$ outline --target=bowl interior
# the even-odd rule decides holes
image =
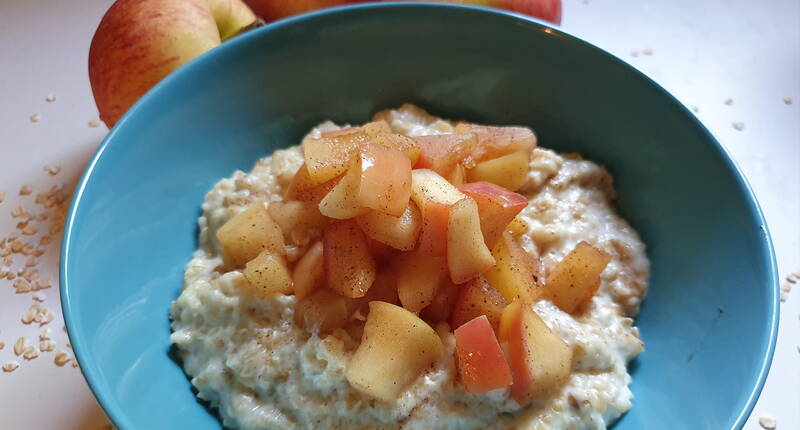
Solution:
[[[619,421],[616,429],[734,428],[742,425],[760,389],[773,349],[776,324],[776,282],[772,249],[758,207],[739,173],[709,133],[665,91],[619,60],[564,33],[518,16],[466,7],[421,5],[371,5],[321,12],[264,27],[223,45],[168,78],[136,105],[106,139],[81,182],[67,226],[62,263],[62,298],[72,342],[91,387],[120,429],[220,428],[219,421],[196,400],[187,378],[170,355],[168,305],[180,292],[183,271],[196,245],[196,221],[204,194],[216,181],[238,169],[250,169],[257,158],[297,142],[306,130],[323,119],[364,123],[375,110],[412,101],[441,116],[497,124],[526,124],[536,129],[541,145],[561,151],[575,151],[606,165],[615,176],[619,210],[643,236],[653,265],[650,291],[637,322],[647,349],[633,364],[634,408]]]

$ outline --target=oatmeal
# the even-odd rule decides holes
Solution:
[[[520,301],[508,300],[507,291],[497,286],[504,274],[490,273],[505,264],[494,246],[473,264],[489,259],[480,277],[459,265],[455,247],[448,249],[450,278],[470,280],[457,286],[445,278],[459,299],[436,296],[415,302],[395,290],[391,313],[419,314],[437,347],[435,357],[399,390],[388,389],[388,400],[372,387],[359,386],[350,362],[363,361],[362,342],[378,342],[367,335],[375,308],[352,298],[347,301],[347,323],[309,326],[306,303],[318,295],[303,287],[322,272],[321,265],[304,265],[305,255],[325,252],[322,245],[313,245],[321,234],[334,235],[328,222],[316,217],[275,240],[268,225],[258,231],[264,238],[255,251],[242,241],[241,256],[222,252],[228,238],[240,239],[226,222],[249,211],[268,211],[285,233],[285,223],[274,208],[286,208],[287,195],[301,195],[293,188],[310,159],[298,145],[259,159],[249,173],[239,171],[217,183],[203,201],[198,248],[186,269],[183,290],[172,306],[172,342],[179,348],[185,369],[201,398],[217,409],[225,427],[241,429],[586,429],[604,429],[633,405],[627,363],[644,350],[633,320],[648,288],[649,263],[638,235],[614,210],[615,192],[611,175],[602,167],[575,154],[560,154],[537,146],[526,150],[523,181],[501,176],[497,181],[512,187],[528,202],[510,225],[496,233],[509,243],[508,254],[513,261],[515,243],[540,264],[532,272],[540,285],[520,293]],[[471,285],[480,278],[502,304],[523,303],[521,312],[544,322],[543,330],[564,350],[569,369],[544,392],[516,393],[508,386],[478,393],[467,391],[457,336],[450,325],[457,317],[441,303],[458,303],[466,285]],[[359,296],[358,286],[371,289],[366,296],[376,300],[385,282],[383,267],[399,267],[380,260],[416,250],[406,250],[407,232],[399,228],[381,238],[395,247],[376,248],[391,255],[371,264],[373,275],[354,280],[325,265],[328,287],[319,287],[334,300]],[[585,243],[588,255],[606,259],[600,267],[599,288],[576,299],[574,310],[564,297],[550,292],[558,266]],[[458,125],[408,106],[375,115],[397,135],[457,137]],[[474,160],[463,161],[447,180],[454,183],[493,177],[491,166],[473,152]],[[362,210],[336,202],[322,211],[344,217],[356,212],[358,223],[346,224],[367,230],[384,218],[369,221]],[[327,121],[309,132],[308,140],[349,131]],[[510,178],[519,160],[509,156],[498,162]],[[412,247],[424,246],[428,223],[413,235]],[[450,223],[450,234],[439,237],[453,242],[456,228],[470,229],[470,222]],[[314,174],[334,174],[342,185],[350,173],[340,170]],[[258,288],[263,277],[265,287],[287,292],[266,294]],[[357,251],[346,247],[339,250],[342,260]],[[415,273],[395,273],[398,284]],[[521,384],[512,362],[513,387]],[[281,254],[280,261],[269,260],[270,251]],[[426,283],[430,277],[414,279],[414,286]],[[480,225],[486,238],[491,236],[485,222]],[[501,340],[506,355],[514,349]],[[249,263],[261,258],[258,271]],[[498,321],[487,318],[498,333]],[[407,209],[401,217],[418,216]],[[341,226],[340,235],[353,233]],[[464,214],[475,210],[465,204]],[[435,316],[446,308],[445,318]],[[434,159],[429,168],[439,168]]]

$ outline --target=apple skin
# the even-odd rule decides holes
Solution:
[[[366,0],[350,0],[245,0],[246,2],[258,16],[266,21],[272,21],[315,10],[343,5],[353,3],[362,2]]]
[[[431,0],[434,1],[448,3],[456,3],[496,8],[502,9],[523,14],[560,25],[562,14],[562,4],[561,0]],[[385,1],[398,1],[396,0],[382,0]],[[403,1],[416,1],[414,0],[400,0]]]
[[[113,127],[120,117],[150,88],[179,67],[255,23],[256,18],[252,11],[240,0],[118,0],[111,6],[102,19],[93,37],[89,53],[88,69],[91,86],[100,117],[108,127]]]

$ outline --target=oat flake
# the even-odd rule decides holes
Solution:
[[[763,416],[759,418],[759,423],[761,427],[767,430],[773,430],[777,428],[777,422],[774,418]]]
[[[737,130],[737,131],[741,131],[743,130],[745,126],[744,122],[738,121],[732,123],[733,128]]]
[[[38,123],[41,118],[41,116],[39,113],[35,113],[30,116],[30,121],[34,123]]]
[[[793,101],[794,100],[790,97],[785,97],[784,96],[783,101],[786,105],[791,105]]]
[[[733,104],[733,99],[731,98],[727,98],[724,102],[724,104],[729,106]]]
[[[61,351],[56,354],[54,358],[54,362],[57,366],[62,367],[70,361],[70,358],[68,353],[63,351]]]
[[[32,190],[30,186],[25,184],[23,185],[22,185],[19,191],[19,195],[24,196],[30,195],[32,192]]]
[[[15,361],[11,361],[6,363],[2,366],[2,370],[7,373],[12,372],[18,368],[19,367],[19,363]]]
[[[5,199],[5,192],[0,192],[0,203],[2,203]]]
[[[15,342],[13,350],[16,356],[20,356],[24,351],[28,345],[28,341],[25,337],[21,337]]]
[[[99,119],[93,119],[88,122],[88,126],[92,128],[96,128],[100,126],[101,124]]]
[[[42,168],[50,175],[53,176],[59,174],[62,168],[61,165],[47,165]]]
[[[46,102],[51,103],[56,101],[56,95],[51,93],[52,94],[48,94],[45,99]]]

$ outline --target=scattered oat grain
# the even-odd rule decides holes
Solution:
[[[2,366],[2,370],[6,373],[9,373],[14,371],[15,370],[19,367],[19,363],[15,361],[11,361],[6,363]]]
[[[39,303],[43,303],[47,298],[46,294],[45,294],[41,292],[36,292],[32,297],[33,300]]]
[[[56,95],[51,93],[47,95],[45,99],[46,102],[51,103],[56,101]]]
[[[5,199],[5,192],[0,192],[0,203],[2,203]]]
[[[24,279],[14,279],[12,285],[15,289],[15,294],[22,294],[27,293],[31,291],[31,284]]]
[[[777,428],[777,421],[773,418],[765,416],[761,416],[758,421],[762,428],[766,429],[767,430],[773,430]]]
[[[14,345],[13,351],[16,356],[20,356],[24,351],[27,348],[28,344],[27,338],[23,337],[19,337],[21,338],[18,338]]]
[[[40,121],[41,117],[42,116],[38,113],[35,113],[30,116],[30,121],[34,123],[36,123]]]
[[[39,339],[41,340],[45,340],[50,339],[51,332],[50,328],[46,327],[41,327],[40,330]]]
[[[37,215],[36,214],[35,220],[39,222],[43,222],[47,220],[49,217],[49,215],[47,213],[43,212]]]
[[[16,274],[15,274],[12,272],[8,272],[6,275],[6,279],[9,280],[14,280],[16,278]]]
[[[57,366],[62,367],[70,361],[70,357],[68,353],[63,351],[61,351],[56,354],[54,358],[54,362]]]
[[[0,350],[4,349],[5,345],[5,343],[4,342],[0,342]]]
[[[41,237],[39,241],[39,245],[44,246],[45,246],[51,243],[52,241],[52,237],[48,235],[45,235]]]
[[[30,195],[32,192],[32,190],[30,186],[26,184],[23,184],[20,189],[19,191],[19,195],[24,196]]]
[[[738,121],[732,123],[733,128],[737,130],[737,131],[741,131],[743,130],[745,126],[744,122]]]
[[[26,260],[25,265],[27,267],[34,267],[38,265],[38,258],[35,256],[31,256]]]
[[[790,97],[785,97],[784,96],[783,101],[786,105],[791,105],[793,103],[793,99]]]
[[[48,339],[41,339],[39,343],[39,348],[41,352],[50,352],[54,350],[56,345],[55,344],[52,340]]]
[[[62,166],[60,165],[47,165],[43,167],[43,168],[49,175],[54,176],[61,172]]]
[[[71,365],[72,368],[78,368],[78,362],[74,360],[72,360]]]
[[[22,234],[25,235],[30,236],[34,235],[38,233],[38,229],[35,225],[29,224],[22,229]]]
[[[653,50],[650,48],[646,48],[642,50],[643,55],[649,56],[653,55]]]
[[[32,360],[36,358],[38,358],[38,352],[35,347],[31,346],[28,346],[23,353],[22,357],[26,360]]]
[[[88,122],[88,126],[92,128],[96,128],[100,126],[101,124],[100,120],[98,119],[93,119]]]
[[[727,98],[724,102],[724,104],[729,106],[733,104],[733,99],[731,98]]]

